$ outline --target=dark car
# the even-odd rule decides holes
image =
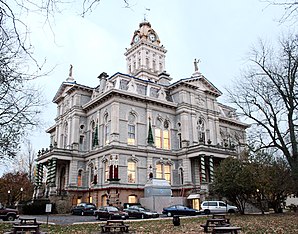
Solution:
[[[19,218],[19,213],[17,209],[12,209],[3,207],[0,202],[0,219],[9,221],[13,221],[18,218]]]
[[[155,218],[159,217],[159,215],[158,213],[154,211],[150,211],[150,210],[143,207],[135,206],[131,206],[126,209],[123,210],[128,213],[129,217],[145,219],[143,218]]]
[[[81,216],[88,215],[94,215],[94,211],[97,209],[95,205],[96,204],[90,203],[81,203],[71,209],[71,214],[76,215],[76,214],[79,215],[83,215]]]
[[[122,211],[120,211],[117,207],[111,206],[104,206],[102,207],[101,207],[97,210],[94,213],[98,220],[103,219],[110,219],[108,220],[115,219],[125,219],[129,218],[128,214],[126,212]]]
[[[174,215],[184,215],[191,216],[200,214],[200,212],[198,210],[189,208],[185,206],[181,205],[174,205],[164,208],[163,209],[162,213],[168,215],[166,216],[170,217]]]

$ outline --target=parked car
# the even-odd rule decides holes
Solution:
[[[102,207],[101,207],[97,210],[94,213],[98,220],[103,219],[110,219],[108,220],[115,219],[128,219],[129,217],[128,213],[124,212],[125,211],[120,211],[117,207],[111,206],[104,206]]]
[[[206,214],[215,213],[234,213],[238,211],[238,208],[235,206],[230,205],[222,201],[205,201],[201,203],[201,209],[200,211]]]
[[[19,218],[19,213],[17,209],[5,208],[5,207],[1,205],[1,202],[0,205],[0,219],[1,219],[5,221],[13,221],[18,218]]]
[[[197,215],[201,213],[198,210],[194,209],[181,205],[173,205],[165,208],[164,207],[162,213],[168,215],[166,216],[170,217],[174,215],[189,215],[187,216]]]
[[[94,215],[94,212],[97,208],[95,204],[91,203],[79,203],[79,204],[71,209],[71,214],[76,215],[83,215],[81,216],[88,215]]]
[[[150,211],[150,210],[143,207],[135,206],[131,206],[126,209],[123,210],[128,213],[129,217],[145,219],[143,218],[155,218],[159,217],[159,214],[155,211]]]

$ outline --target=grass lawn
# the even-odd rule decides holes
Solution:
[[[289,212],[282,214],[254,215],[229,215],[231,225],[243,227],[241,233],[249,233],[253,234],[262,233],[269,233],[267,234],[277,233],[298,234],[298,213]],[[157,234],[166,233],[203,233],[203,231],[199,224],[204,224],[207,217],[182,217],[180,220],[181,226],[173,226],[172,219],[154,220],[145,221],[139,220],[137,222],[128,220],[125,221],[129,226],[130,233],[159,233]],[[42,231],[47,231],[47,233],[65,233],[80,234],[91,233],[93,234],[101,232],[98,224],[91,224],[69,225],[60,226],[62,225],[52,225],[48,228],[44,225],[40,226]],[[12,225],[4,222],[0,223],[0,234],[10,230]]]

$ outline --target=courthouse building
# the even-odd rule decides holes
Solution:
[[[71,65],[69,72],[69,77],[62,83],[53,100],[57,107],[57,114],[54,125],[47,130],[50,136],[50,147],[38,152],[36,182],[34,198],[48,197],[52,202],[64,201],[66,207],[82,202],[92,202],[99,206],[108,204],[121,206],[125,203],[136,203],[144,196],[144,187],[150,179],[165,179],[171,187],[173,197],[182,197],[194,207],[198,208],[199,199],[205,199],[214,176],[214,170],[224,158],[238,156],[245,144],[245,129],[249,126],[239,121],[235,109],[216,101],[223,94],[199,71],[198,61],[194,61],[194,73],[188,78],[181,79],[174,82],[165,69],[167,52],[158,35],[149,22],[143,21],[133,34],[129,47],[126,51],[127,73],[118,72],[110,76],[103,71],[98,77],[99,81],[98,87],[90,87],[86,84],[78,84],[74,79]]]

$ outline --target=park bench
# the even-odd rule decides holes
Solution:
[[[40,230],[39,227],[41,224],[36,221],[36,218],[19,218],[20,222],[18,223],[14,223],[12,229],[13,227],[13,229],[12,233],[15,234],[24,233],[28,232],[33,233],[40,234]]]

